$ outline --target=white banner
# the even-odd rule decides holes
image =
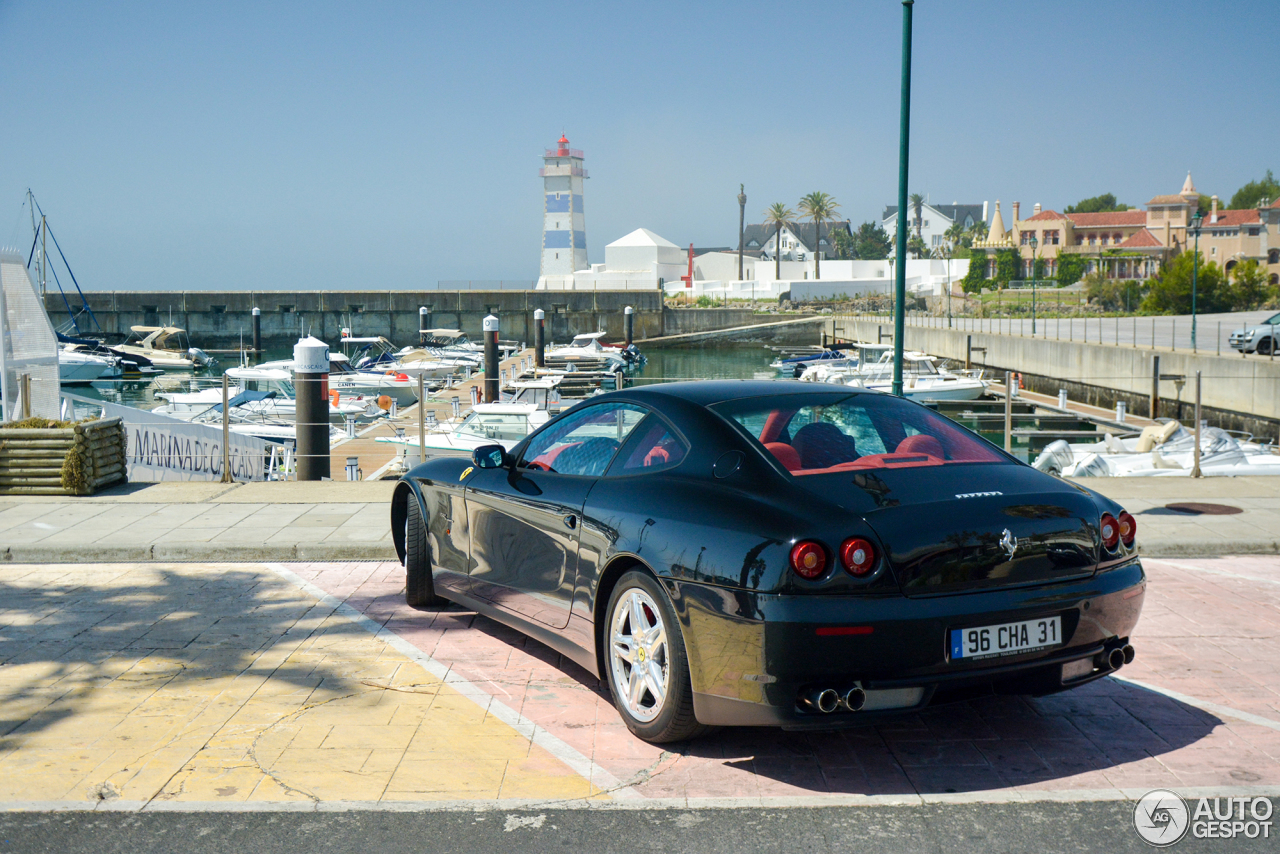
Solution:
[[[105,417],[121,417],[126,428],[128,480],[134,482],[185,481],[217,481],[221,479],[223,466],[223,436],[221,427],[191,423],[127,406],[78,398],[103,408]],[[230,466],[233,479],[237,481],[261,481],[265,479],[266,461],[272,444],[262,439],[230,433]]]

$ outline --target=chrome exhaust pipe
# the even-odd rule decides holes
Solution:
[[[856,712],[861,710],[865,704],[866,698],[865,690],[860,685],[855,685],[845,691],[841,698],[842,705],[851,712]]]
[[[1126,662],[1125,651],[1121,648],[1114,648],[1108,653],[1107,662],[1112,670],[1119,670]]]
[[[836,691],[830,688],[820,689],[815,688],[804,692],[801,696],[801,702],[807,707],[823,714],[829,714],[835,711],[839,704],[840,698]]]
[[[1134,660],[1136,654],[1135,649],[1131,644],[1127,644],[1122,647],[1124,665],[1131,664]]]

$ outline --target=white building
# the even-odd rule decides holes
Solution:
[[[988,201],[980,204],[959,204],[954,202],[946,205],[926,202],[921,207],[921,236],[930,251],[946,244],[945,232],[958,221],[966,230],[979,222],[988,222]],[[889,234],[891,241],[895,240],[897,224],[897,206],[886,206],[882,219],[882,228]],[[915,212],[913,207],[908,205],[908,223],[911,230],[908,237],[915,233]]]
[[[660,286],[660,282],[681,284],[680,277],[688,275],[688,251],[644,228],[640,228],[605,246],[605,263],[590,265],[589,269],[579,270],[567,275],[543,275],[538,281],[537,290],[654,290]]]
[[[539,174],[544,178],[544,224],[540,273],[541,277],[570,275],[589,266],[586,243],[583,203],[583,182],[589,175],[583,166],[584,156],[582,151],[569,148],[569,142],[563,134],[555,149],[547,149],[543,154],[544,165]]]

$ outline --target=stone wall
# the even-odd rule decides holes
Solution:
[[[634,307],[636,340],[664,334],[664,309],[660,292],[560,291],[503,290],[499,291],[354,291],[264,292],[236,291],[154,292],[103,292],[86,294],[91,309],[107,335],[126,336],[133,325],[174,325],[188,330],[194,346],[211,349],[238,347],[242,340],[248,346],[252,335],[252,308],[261,309],[263,345],[270,348],[294,344],[302,331],[335,344],[343,327],[350,327],[354,336],[385,336],[397,345],[417,342],[420,305],[430,309],[430,326],[459,329],[478,340],[484,315],[498,315],[503,339],[532,342],[533,310],[545,310],[549,339],[562,343],[578,333],[605,330],[612,341],[623,338],[623,307]],[[58,294],[50,294],[45,305],[55,326],[67,321],[67,310]]]

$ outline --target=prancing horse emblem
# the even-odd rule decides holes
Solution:
[[[1008,559],[1012,559],[1018,547],[1018,540],[1007,527],[1003,532],[999,544],[1007,553]]]

